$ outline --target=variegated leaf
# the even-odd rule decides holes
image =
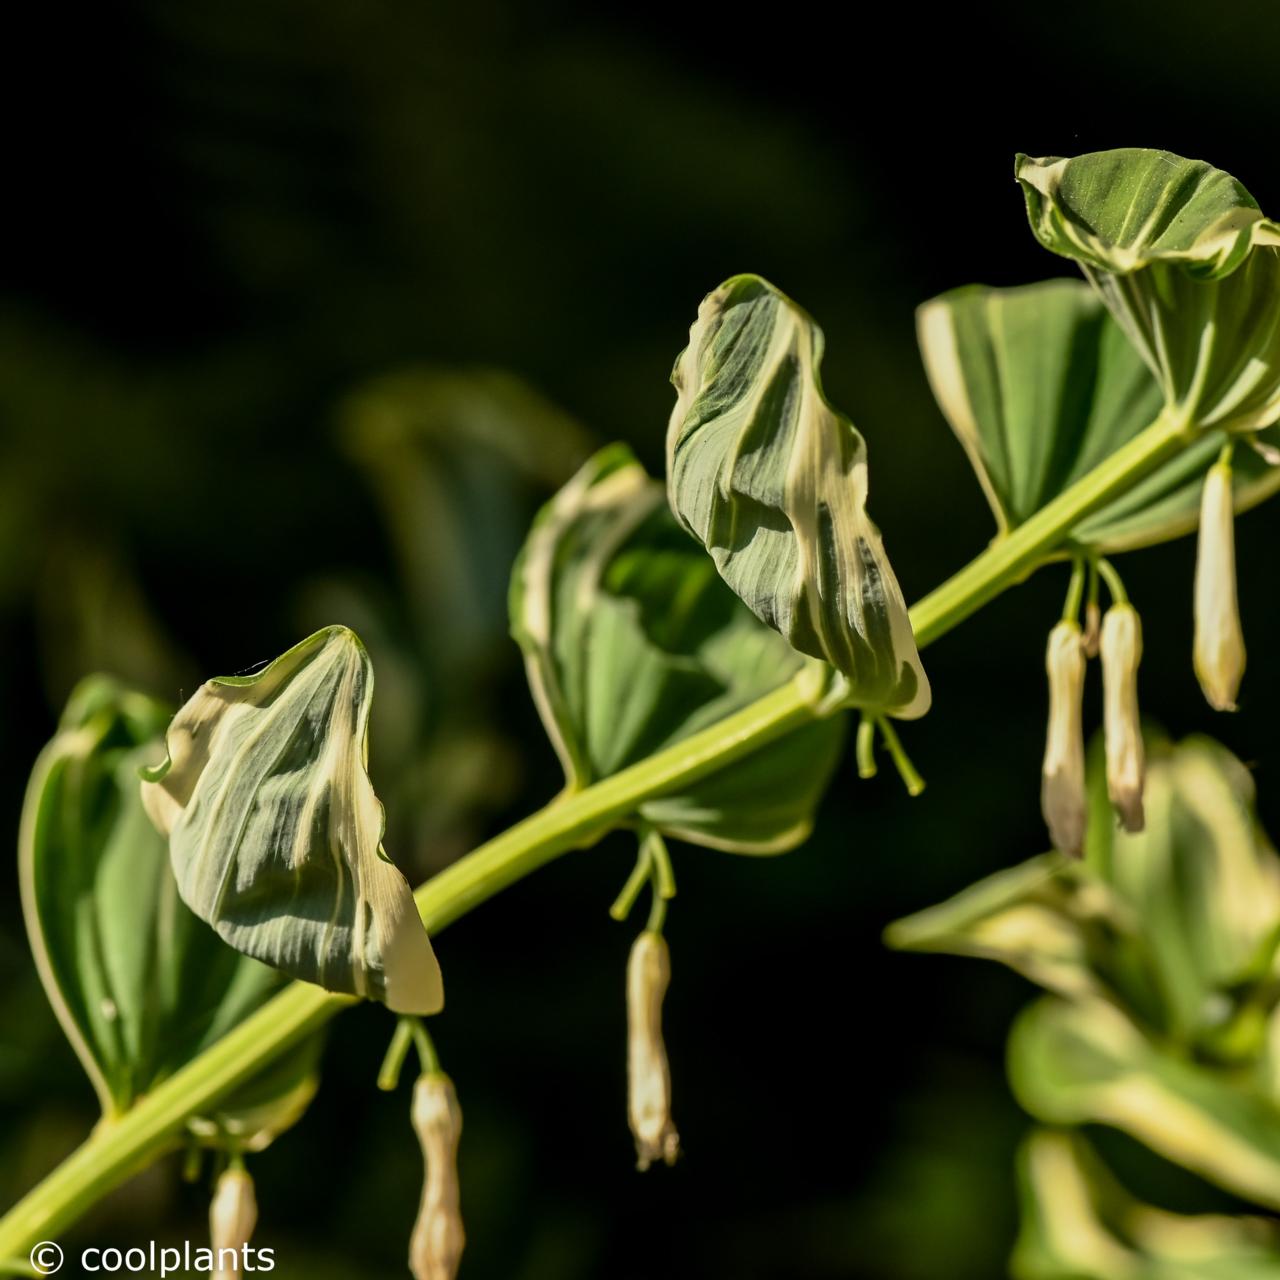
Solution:
[[[1096,994],[1105,989],[1105,978],[1094,969],[1099,943],[1129,929],[1130,921],[1106,887],[1081,872],[1080,864],[1049,853],[986,878],[943,903],[892,923],[885,932],[885,942],[896,949],[961,955],[1000,961],[1047,989],[1069,996]]]
[[[757,621],[721,582],[710,560],[676,524],[664,502],[662,487],[647,476],[625,445],[599,451],[538,515],[513,573],[510,602],[512,632],[524,653],[531,691],[573,790],[596,782],[724,718],[792,677],[805,661],[775,633]],[[745,759],[668,795],[647,800],[636,816],[670,835],[735,852],[766,853],[790,848],[804,838],[839,753],[844,731],[840,716],[811,725]]]
[[[1157,261],[1176,263],[1202,277],[1226,276],[1236,269],[1256,246],[1280,246],[1280,225],[1265,217],[1246,189],[1235,178],[1201,161],[1188,160],[1161,150],[1131,148],[1092,153],[1074,158],[1017,156],[1015,174],[1023,187],[1032,228],[1045,248],[1098,269],[1122,275]]]
[[[1135,1200],[1115,1181],[1083,1138],[1073,1133],[1036,1129],[1021,1149],[1018,1164],[1021,1226],[1011,1268],[1015,1280],[1276,1280],[1280,1275],[1280,1235],[1274,1221],[1260,1217],[1232,1217],[1214,1214],[1188,1215],[1172,1213]]]
[[[931,698],[901,592],[866,506],[868,485],[865,441],[853,425],[827,402],[820,383],[822,332],[793,302],[757,276],[737,276],[704,299],[672,378],[678,394],[667,436],[669,497],[678,519],[708,550],[722,576],[751,610],[801,652],[824,659],[845,677],[847,702],[907,718],[924,714]]]
[[[1143,970],[1152,976],[1156,1004],[1141,1011],[1178,1043],[1208,1049],[1248,1032],[1237,1020],[1251,1008],[1248,984],[1266,979],[1280,926],[1280,862],[1255,817],[1253,778],[1234,755],[1209,738],[1192,737],[1176,744],[1148,735],[1144,831],[1129,834],[1116,825],[1107,792],[1101,750],[1093,752],[1090,777],[1090,819],[1086,850],[1086,870],[1108,886],[1137,922]],[[1245,1056],[1255,1056],[1259,1043]]]
[[[382,850],[383,813],[367,774],[367,725],[373,690],[373,668],[360,640],[344,627],[331,627],[314,634],[253,675],[210,679],[181,709],[167,732],[169,759],[143,782],[143,801],[156,826],[169,835],[172,864],[183,900],[231,945],[288,973],[336,991],[382,1000],[399,1013],[433,1013],[443,1005],[440,971],[406,881]]]
[[[1230,1191],[1271,1208],[1280,1208],[1280,1106],[1252,1081],[1219,1071],[1162,1047],[1142,1033],[1114,1004],[1097,998],[1074,1001],[1045,996],[1024,1013],[1015,1026],[1009,1049],[1009,1075],[1018,1100],[1037,1120],[1054,1125],[1102,1124],[1120,1129],[1173,1162],[1193,1170]]]
[[[54,737],[35,764],[24,808],[19,845],[19,878],[25,920],[38,971],[54,1011],[96,1090],[105,1115],[116,1116],[260,1007],[282,985],[279,973],[227,946],[180,901],[165,842],[144,814],[138,787],[138,768],[163,754],[162,736],[169,710],[105,676],[84,680],[73,693]],[[319,1041],[315,1037],[219,1104],[218,1119],[197,1117],[191,1122],[214,1142],[234,1135],[234,1147],[258,1149],[298,1118],[315,1088]]]
[[[917,316],[921,353],[936,399],[973,465],[1003,535],[1019,525],[1127,443],[1160,414],[1164,399],[1146,364],[1087,284],[1077,281],[1055,280],[1007,290],[973,286],[951,291],[921,306]],[[1148,545],[1192,532],[1198,523],[1201,480],[1227,438],[1221,430],[1206,430],[1181,452],[1119,498],[1086,517],[1069,535],[1072,543],[1106,553]],[[1240,450],[1234,474],[1236,510],[1245,510],[1280,489],[1280,467],[1271,466],[1254,450]],[[1280,427],[1263,433],[1267,443],[1280,444]]]
[[[1050,854],[992,876],[941,904],[890,925],[885,940],[898,948],[975,956],[1003,962],[1044,987],[1066,996],[1105,995],[1181,1047],[1232,1062],[1256,1060],[1264,1048],[1266,993],[1280,933],[1280,862],[1255,817],[1252,779],[1238,760],[1218,744],[1195,736],[1175,745],[1157,734],[1146,735],[1145,829],[1131,834],[1118,827],[1108,791],[1101,739],[1088,756],[1089,819],[1084,864],[1068,864]]]
[[[1151,149],[1123,149],[1069,158],[1017,158],[1015,173],[1023,190],[1033,231],[1047,249],[1077,261],[1156,376],[1170,414],[1190,427],[1245,431],[1261,429],[1280,419],[1280,225],[1263,216],[1254,200],[1236,179],[1206,164]]]

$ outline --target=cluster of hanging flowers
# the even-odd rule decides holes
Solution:
[[[1077,565],[1063,618],[1051,631],[1045,656],[1050,697],[1041,791],[1042,811],[1055,848],[1074,858],[1083,856],[1088,811],[1086,784],[1083,702],[1088,658],[1098,656],[1102,670],[1104,702],[1104,739],[1108,793],[1120,824],[1129,832],[1141,831],[1144,823],[1143,800],[1145,762],[1136,679],[1142,654],[1141,622],[1136,609],[1129,603],[1114,571],[1103,561],[1092,567],[1094,593],[1086,610],[1087,628],[1083,631],[1077,618],[1084,571],[1083,563]],[[1095,596],[1100,568],[1112,593],[1112,604],[1100,618]]]
[[[1091,592],[1083,631],[1077,619],[1084,573],[1084,562],[1077,562],[1063,619],[1051,630],[1046,656],[1049,691],[1049,714],[1042,774],[1042,811],[1055,847],[1071,857],[1082,857],[1087,823],[1083,705],[1087,659],[1099,656],[1103,677],[1104,741],[1108,794],[1121,826],[1128,832],[1142,831],[1145,763],[1136,678],[1142,655],[1142,623],[1111,566],[1099,559],[1090,566]],[[1235,710],[1246,658],[1236,587],[1231,449],[1228,445],[1206,474],[1202,491],[1195,578],[1193,667],[1207,701],[1217,710]],[[1105,579],[1113,600],[1105,615],[1100,617],[1096,599],[1099,576]]]

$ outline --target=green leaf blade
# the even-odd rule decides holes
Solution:
[[[1280,1207],[1280,1112],[1273,1100],[1199,1064],[1161,1050],[1110,1002],[1099,1000],[1069,1002],[1046,996],[1023,1014],[1015,1026],[1009,1049],[1010,1080],[1020,1103],[1040,1121],[1054,1125],[1104,1124],[1124,1131],[1164,1157],[1193,1170],[1226,1189],[1274,1209]]]
[[[1129,149],[1042,160],[1019,156],[1014,170],[1024,193],[1032,230],[1047,249],[1076,261],[1155,376],[1171,416],[1190,430],[1258,431],[1280,419],[1280,225],[1264,216],[1246,190],[1232,177],[1203,163],[1156,151]]]
[[[1088,1144],[1077,1133],[1040,1129],[1032,1133],[1018,1154],[1018,1173],[1021,1226],[1012,1264],[1015,1280],[1146,1280],[1273,1280],[1280,1275],[1280,1240],[1274,1221],[1258,1217],[1171,1213],[1136,1200],[1115,1181]]]
[[[650,479],[625,446],[609,446],[595,454],[539,514],[513,572],[510,595],[511,629],[524,654],[533,697],[573,790],[589,785],[717,722],[791,679],[805,662],[781,637],[758,621],[722,582],[710,560],[673,520],[660,485]],[[842,748],[844,725],[836,718],[817,722],[719,773],[641,804],[636,817],[668,834],[697,844],[742,853],[772,853],[793,847],[803,839]]]
[[[1142,358],[1087,284],[1066,279],[1007,289],[970,286],[942,294],[919,308],[917,323],[921,356],[938,404],[968,456],[996,518],[998,533],[1007,533],[1092,470],[1158,418],[1165,404],[1161,391]],[[1193,531],[1198,523],[1201,482],[1227,437],[1221,429],[1206,430],[1134,488],[1084,519],[1071,533],[1072,544],[1107,554],[1166,541]],[[1244,511],[1280,489],[1280,471],[1254,450],[1240,450],[1233,478],[1236,510]],[[1265,444],[1280,442],[1280,428],[1261,433]]]
[[[1157,261],[1176,263],[1206,278],[1226,276],[1239,267],[1254,246],[1280,246],[1280,226],[1265,217],[1245,187],[1230,175],[1209,165],[1159,150],[1132,148],[1092,153],[1076,158],[1016,156],[1014,174],[1023,190],[1033,231],[1046,249],[1100,270],[1124,274]]]
[[[170,866],[167,842],[144,813],[138,783],[138,766],[161,753],[169,709],[102,676],[83,680],[71,697],[56,734],[37,762],[25,802],[19,845],[19,878],[25,920],[39,974],[56,1015],[98,1094],[104,1116],[118,1115],[258,1008],[282,986],[277,972],[231,949],[181,902]],[[268,1079],[251,1080],[253,1115],[243,1112],[244,1090],[237,1090],[220,1111],[256,1149],[297,1118],[314,1088],[318,1041],[313,1037],[304,1071],[293,1056]]]

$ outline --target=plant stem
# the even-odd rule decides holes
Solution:
[[[101,1123],[84,1143],[0,1220],[0,1259],[23,1259],[37,1241],[55,1238],[101,1196],[181,1141],[188,1117],[200,1115],[354,1001],[296,981],[118,1118]],[[811,721],[816,714],[798,681],[792,681],[724,720],[590,787],[563,795],[433,877],[416,892],[417,905],[428,930],[435,934],[504,888],[567,851],[590,846],[648,799],[699,780]],[[1032,572],[1046,555],[1060,549],[1074,525],[1126,490],[1190,442],[1183,427],[1163,416],[1089,474],[991,547],[911,609],[911,620],[920,648],[936,640],[1003,590]]]
[[[1194,438],[1184,424],[1162,413],[1155,422],[1128,442],[1087,475],[1040,510],[922,600],[910,611],[918,645],[923,647],[958,624],[998,594],[1033,571],[1046,554],[1059,549],[1067,533],[1084,518],[1131,487],[1186,446]]]

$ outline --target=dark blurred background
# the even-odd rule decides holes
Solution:
[[[982,548],[992,530],[980,492],[930,398],[914,347],[913,307],[936,292],[971,280],[1007,285],[1067,272],[1032,242],[1010,172],[1014,151],[1053,155],[1140,144],[1206,158],[1240,177],[1268,210],[1280,208],[1274,98],[1280,19],[1274,4],[1162,4],[990,5],[937,16],[911,6],[769,12],[650,5],[626,15],[572,4],[136,0],[9,19],[0,364],[0,812],[15,831],[26,774],[76,676],[105,667],[175,702],[199,680],[276,654],[318,623],[345,621],[367,636],[380,678],[373,778],[390,809],[389,849],[415,880],[548,799],[560,782],[503,626],[505,572],[529,516],[592,442],[625,438],[659,471],[672,365],[702,294],[736,271],[762,272],[810,309],[827,331],[827,389],[868,437],[876,516],[908,599],[918,598]],[[438,942],[450,989],[437,1040],[467,1112],[462,1159],[470,1280],[694,1277],[984,1280],[1001,1274],[1015,1227],[1010,1156],[1025,1125],[1003,1082],[1003,1036],[1028,987],[974,962],[887,954],[882,926],[1044,846],[1037,805],[1044,638],[1061,605],[1062,574],[1044,572],[928,651],[935,710],[905,735],[930,788],[910,802],[892,776],[861,784],[847,762],[807,846],[777,861],[678,848],[667,1030],[685,1159],[639,1176],[625,1122],[623,967],[633,931],[605,915],[633,854],[622,837],[553,865],[448,930]],[[261,1230],[287,1277],[399,1276],[420,1184],[406,1088],[389,1098],[372,1087],[392,1021],[372,1007],[345,1015],[330,1043],[322,1092],[303,1123],[255,1161]],[[1132,557],[1124,567],[1147,632],[1144,705],[1175,734],[1209,729],[1256,767],[1264,819],[1280,831],[1280,666],[1274,566],[1280,503],[1241,521],[1241,597],[1252,661],[1238,716],[1213,717],[1190,672],[1191,541]],[[34,979],[11,870],[0,873],[0,1199],[11,1200],[83,1137],[94,1101]],[[201,1236],[207,1196],[165,1165],[120,1192],[76,1237],[99,1244]],[[1206,1192],[1133,1157],[1135,1175],[1175,1208],[1214,1207]]]

